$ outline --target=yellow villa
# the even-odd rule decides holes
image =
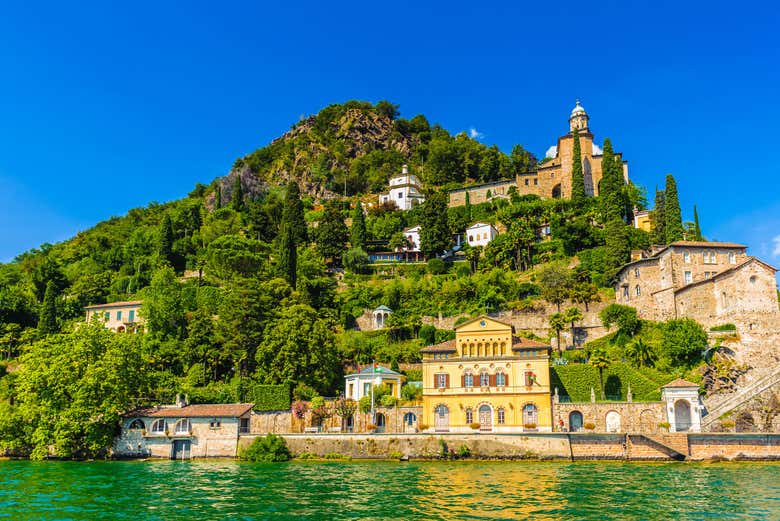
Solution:
[[[481,432],[493,432],[552,431],[552,424],[549,368],[550,345],[515,336],[511,325],[483,315],[456,327],[456,339],[423,348],[423,409],[421,422],[436,432],[470,432],[477,423]]]

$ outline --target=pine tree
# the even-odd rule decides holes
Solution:
[[[665,198],[665,192],[660,190],[656,186],[654,206],[654,209],[651,213],[651,219],[653,224],[652,241],[655,244],[661,245],[666,244],[666,235]]]
[[[158,253],[158,257],[160,261],[164,261],[173,264],[173,234],[172,223],[169,215],[166,213],[164,216],[160,226],[159,234]]]
[[[282,223],[281,237],[280,237],[277,268],[278,275],[283,278],[289,283],[291,287],[295,288],[297,280],[297,246],[293,227],[286,223]]]
[[[215,190],[214,205],[214,209],[216,210],[221,208],[222,201],[221,190],[221,184],[218,183]]]
[[[56,288],[53,282],[49,281],[46,286],[45,294],[41,309],[38,326],[39,332],[43,334],[52,334],[58,332],[59,328],[58,326],[56,304]]]
[[[353,211],[352,222],[350,233],[350,240],[352,248],[360,248],[366,251],[367,239],[367,233],[365,219],[360,201],[358,201]]]
[[[291,227],[293,231],[296,244],[306,243],[308,240],[307,228],[304,213],[303,203],[300,197],[300,190],[297,182],[291,181],[287,186],[283,210],[282,222]]]
[[[586,196],[584,179],[581,155],[581,151],[578,131],[575,129],[573,132],[573,140],[574,138],[573,148],[571,182],[571,201],[577,206],[582,206],[586,201]]]
[[[316,234],[317,248],[323,258],[330,259],[332,263],[339,264],[341,258],[346,249],[346,244],[348,239],[349,233],[342,215],[342,206],[340,201],[331,200],[326,205],[322,217],[316,230]]]
[[[694,240],[699,241],[703,241],[703,237],[699,221],[699,219],[696,205],[694,205],[694,211],[693,209],[694,217],[694,231],[695,235]]]
[[[243,193],[242,185],[240,175],[237,174],[234,181],[232,198],[231,203],[232,208],[237,212],[241,212],[244,208]]]
[[[614,279],[621,267],[630,260],[630,241],[628,227],[619,217],[613,217],[607,224],[605,230],[606,247],[605,264],[605,280],[611,283]]]
[[[666,245],[683,239],[684,231],[676,183],[672,174],[668,174],[666,178],[665,195],[665,225]]]

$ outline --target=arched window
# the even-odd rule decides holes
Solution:
[[[483,345],[480,341],[478,344],[477,342],[477,348],[476,355],[478,356],[482,356],[483,354]]]
[[[466,373],[464,376],[464,387],[473,387],[474,385],[474,375],[470,373]]]
[[[409,426],[413,426],[416,422],[417,418],[415,414],[411,412],[407,412],[404,416],[403,420],[405,425]]]
[[[504,372],[500,371],[496,373],[496,386],[500,387],[504,387],[506,384],[506,375]]]
[[[502,355],[502,357],[505,353],[505,348],[506,344],[505,342],[501,342],[500,347],[500,355]]]
[[[497,420],[498,424],[504,424],[505,422],[505,412],[504,408],[498,408],[497,413]]]
[[[189,419],[181,419],[175,424],[174,433],[177,434],[189,434],[191,431],[191,423]]]
[[[499,353],[499,349],[498,344],[499,343],[495,342],[493,344],[493,349],[492,354],[493,356],[497,356]]]
[[[166,422],[164,419],[157,419],[152,425],[151,432],[154,434],[161,434],[165,433],[167,427]]]
[[[144,430],[145,426],[144,422],[140,419],[136,419],[132,420],[128,427],[129,430]]]
[[[480,375],[480,386],[483,387],[489,387],[490,385],[490,381],[489,374],[485,371],[483,371]]]
[[[535,425],[538,424],[538,410],[535,404],[530,403],[523,406],[523,421],[524,425],[533,424]]]
[[[641,296],[641,290],[639,285],[636,285],[635,289],[635,293],[637,297]]]
[[[473,411],[471,408],[467,408],[465,412],[466,418],[466,424],[470,424],[473,423]]]

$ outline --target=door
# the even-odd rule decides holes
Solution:
[[[386,419],[384,414],[382,413],[376,413],[375,419],[376,431],[378,433],[383,433],[385,432],[386,424]]]
[[[174,440],[172,448],[172,459],[177,460],[181,460],[190,459],[191,449],[191,440]]]
[[[434,423],[435,431],[440,432],[449,430],[449,412],[448,408],[444,405],[440,405],[435,408],[434,414]]]
[[[583,424],[583,417],[580,411],[572,411],[569,416],[569,426],[570,432],[578,432],[582,430]]]
[[[691,414],[689,402],[681,399],[676,402],[674,407],[675,417],[675,432],[684,432],[688,431],[691,425]]]
[[[492,431],[492,408],[488,405],[483,405],[479,407],[478,413],[479,415],[480,431]]]

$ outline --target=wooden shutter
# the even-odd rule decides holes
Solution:
[[[461,375],[461,387],[465,388],[466,387],[465,382],[465,377],[466,379],[465,373]]]
[[[448,372],[445,376],[445,388],[449,388],[450,386],[450,376]]]
[[[438,388],[438,374],[433,374],[434,382],[433,386],[434,388]]]
[[[490,376],[489,374],[489,383],[490,387],[495,387],[496,385],[496,376],[495,374],[491,374]]]
[[[509,387],[507,386],[511,385],[509,383],[509,377],[508,373],[504,373],[504,378],[505,386]]]

